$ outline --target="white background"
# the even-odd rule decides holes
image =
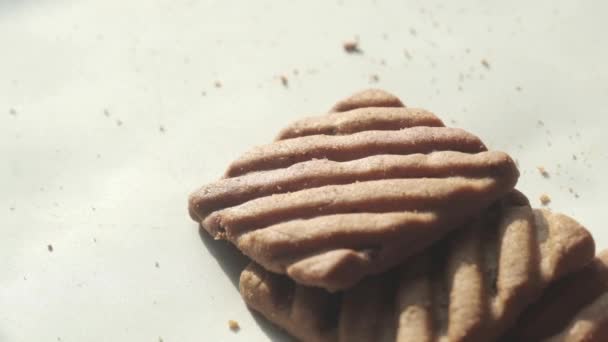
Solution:
[[[254,144],[269,142],[283,125],[304,115],[324,113],[336,100],[369,86],[382,87],[400,96],[406,104],[431,109],[451,125],[465,128],[481,136],[491,148],[505,150],[518,160],[522,173],[519,186],[537,206],[540,193],[550,194],[551,208],[574,216],[594,233],[599,248],[608,247],[606,198],[608,162],[606,145],[608,82],[607,1],[452,1],[443,5],[435,1],[330,1],[40,0],[0,0],[0,341],[257,341],[264,341],[280,335],[253,318],[242,302],[234,285],[243,260],[231,256],[232,251],[199,236],[197,226],[187,217],[186,198],[191,190],[220,176],[229,162]],[[348,55],[342,49],[342,41],[359,37],[362,55]],[[227,328],[227,319],[237,319],[243,329],[235,334]],[[535,167],[544,166],[551,176],[545,180]],[[287,75],[289,87],[283,87],[277,76]],[[379,83],[370,83],[371,75],[378,75]],[[220,266],[214,255],[227,261]]]

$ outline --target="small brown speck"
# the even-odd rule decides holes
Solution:
[[[515,87],[516,91],[521,92],[522,91],[522,87],[521,86],[517,86]]]
[[[240,330],[240,326],[238,322],[234,320],[229,320],[228,323],[229,328],[234,332]]]
[[[116,121],[116,125],[118,126],[122,126],[123,124],[123,122],[119,119],[117,120]]]
[[[14,108],[10,108],[9,110],[9,114],[13,116],[16,116],[17,114],[17,112]]]
[[[543,127],[544,126],[544,122],[542,120],[538,120],[537,122],[537,126],[539,127]]]
[[[386,61],[383,59],[381,59],[380,62],[381,65],[386,66]]]
[[[92,212],[93,211],[96,211],[96,208],[95,207],[91,207]]]
[[[370,81],[371,83],[375,83],[379,82],[379,76],[377,74],[374,74],[370,75]]]
[[[201,94],[201,96],[206,96],[207,93],[204,91],[202,91]]]
[[[110,115],[109,111],[108,109],[104,109],[103,112],[104,116],[109,117]]]
[[[96,243],[97,243],[97,239],[95,238],[93,238],[93,242]]]
[[[482,59],[481,61],[482,67],[483,65],[486,69],[490,69],[490,65],[488,61],[486,59]]]
[[[411,28],[410,27],[409,32],[412,36],[416,36],[417,34],[417,30],[416,32],[415,28]]]
[[[287,76],[283,75],[280,75],[279,78],[281,82],[282,85],[287,88],[289,84],[289,82]]]
[[[549,204],[551,202],[551,198],[546,194],[542,194],[539,199],[542,205],[545,206]]]
[[[10,211],[15,211],[15,207],[12,206],[10,207],[9,208]]]
[[[542,166],[538,166],[537,169],[541,175],[545,178],[549,178],[550,175],[548,171]]]
[[[573,153],[572,158],[573,160],[577,160],[577,156],[574,154]]]
[[[220,88],[222,87],[222,83],[218,80],[217,79],[214,83],[215,88]]]
[[[160,268],[159,262],[157,261],[156,260],[155,265],[156,268]]]
[[[162,125],[160,125],[159,128],[160,133],[165,133],[166,131],[165,127]]]
[[[404,49],[404,56],[409,60],[413,59],[412,58],[412,57],[408,50],[406,49]]]
[[[158,342],[164,342],[163,338],[161,337],[159,337]]]
[[[53,250],[54,250],[52,245],[50,243],[47,247],[47,248],[49,252],[53,252]]]
[[[299,70],[297,69],[294,69],[292,72],[294,73],[292,74],[296,76],[299,75]]]
[[[346,41],[343,43],[343,47],[344,51],[351,54],[356,53],[362,53],[361,49],[360,51],[359,42],[356,40],[348,40],[350,41]]]

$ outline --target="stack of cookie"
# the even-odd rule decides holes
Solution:
[[[477,136],[460,129],[446,127],[440,119],[426,110],[406,107],[394,96],[380,90],[366,90],[337,103],[328,114],[295,122],[280,132],[274,143],[254,148],[232,163],[223,178],[199,189],[190,196],[190,215],[213,237],[230,241],[253,261],[241,274],[240,291],[247,305],[301,341],[550,341],[608,341],[608,253],[595,258],[594,240],[587,230],[570,217],[531,207],[525,196],[515,189],[519,173],[512,159],[504,152],[490,151]]]

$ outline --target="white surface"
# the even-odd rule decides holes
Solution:
[[[371,73],[379,75],[379,86],[401,96],[407,104],[429,108],[452,125],[463,127],[481,136],[493,148],[505,150],[518,159],[522,172],[519,187],[538,205],[538,196],[545,191],[553,198],[550,207],[574,216],[594,233],[599,247],[608,247],[606,205],[608,159],[605,138],[608,121],[608,47],[605,40],[607,1],[454,1],[442,6],[433,1],[343,1],[254,1],[114,0],[50,1],[0,0],[0,259],[0,341],[160,341],[262,341],[270,339],[242,303],[234,283],[240,262],[232,259],[225,272],[211,254],[231,254],[219,247],[205,245],[186,213],[186,197],[191,190],[218,177],[233,158],[253,145],[270,141],[282,125],[303,115],[324,112],[337,100],[369,85]],[[364,55],[347,55],[342,50],[341,42],[359,35]],[[238,319],[242,329],[236,335],[227,328],[227,319]],[[289,89],[283,88],[277,78],[280,73],[289,76]],[[535,168],[543,165],[552,176],[544,180]],[[483,58],[491,64],[488,71],[480,64]],[[214,80],[222,81],[222,88],[214,88]],[[581,196],[576,199],[569,186]]]

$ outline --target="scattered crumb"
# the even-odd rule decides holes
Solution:
[[[122,126],[123,122],[119,119],[117,120],[116,121],[116,125],[118,126]]]
[[[161,337],[159,337],[158,342],[164,342],[163,338]]]
[[[17,112],[14,108],[10,108],[9,110],[9,114],[13,116],[16,116],[17,114]]]
[[[218,80],[217,79],[214,83],[215,88],[220,88],[222,87],[222,83]]]
[[[413,59],[412,58],[412,57],[408,50],[406,49],[404,49],[404,56],[409,60]]]
[[[104,116],[109,117],[110,115],[109,111],[108,109],[104,109],[103,112]]]
[[[166,131],[165,127],[162,125],[159,126],[159,130],[161,133],[165,133]]]
[[[155,265],[156,268],[160,268],[159,262],[157,261],[156,260]]]
[[[280,80],[282,85],[287,88],[288,86],[289,81],[288,80],[287,76],[283,75],[280,75],[279,78]]]
[[[350,53],[361,53],[362,51],[360,50],[359,43],[357,40],[348,40],[350,41],[345,41],[343,44],[343,48],[345,52]]]
[[[92,211],[96,211],[96,209],[94,206],[92,207],[91,208]]]
[[[49,252],[53,252],[53,250],[54,250],[52,245],[50,243],[47,247],[47,248]]]
[[[379,76],[377,74],[374,74],[370,75],[370,81],[371,83],[375,83],[379,82]]]
[[[545,178],[549,178],[550,175],[548,171],[542,166],[538,166],[537,169],[541,175]]]
[[[548,205],[551,201],[551,198],[546,194],[542,194],[539,199],[540,199],[541,204],[544,206]]]
[[[238,322],[234,320],[229,320],[228,323],[229,328],[234,332],[240,330],[240,327]]]
[[[515,87],[516,91],[521,92],[522,91],[522,87],[518,86]]]
[[[490,65],[488,61],[486,59],[482,59],[481,62],[481,63],[486,69],[490,69]]]
[[[542,120],[538,120],[537,122],[537,126],[541,127],[544,126],[544,122]]]
[[[573,153],[572,158],[573,160],[577,160],[577,156],[574,154]]]
[[[95,238],[93,238],[93,242],[96,243],[97,243],[97,239]]]
[[[13,206],[9,207],[9,209],[10,211],[14,211],[16,209],[14,208],[16,207]]]
[[[410,28],[409,31],[410,34],[414,36],[416,36],[417,32],[414,28]]]
[[[204,91],[202,91],[201,94],[201,96],[206,96],[207,93]]]

